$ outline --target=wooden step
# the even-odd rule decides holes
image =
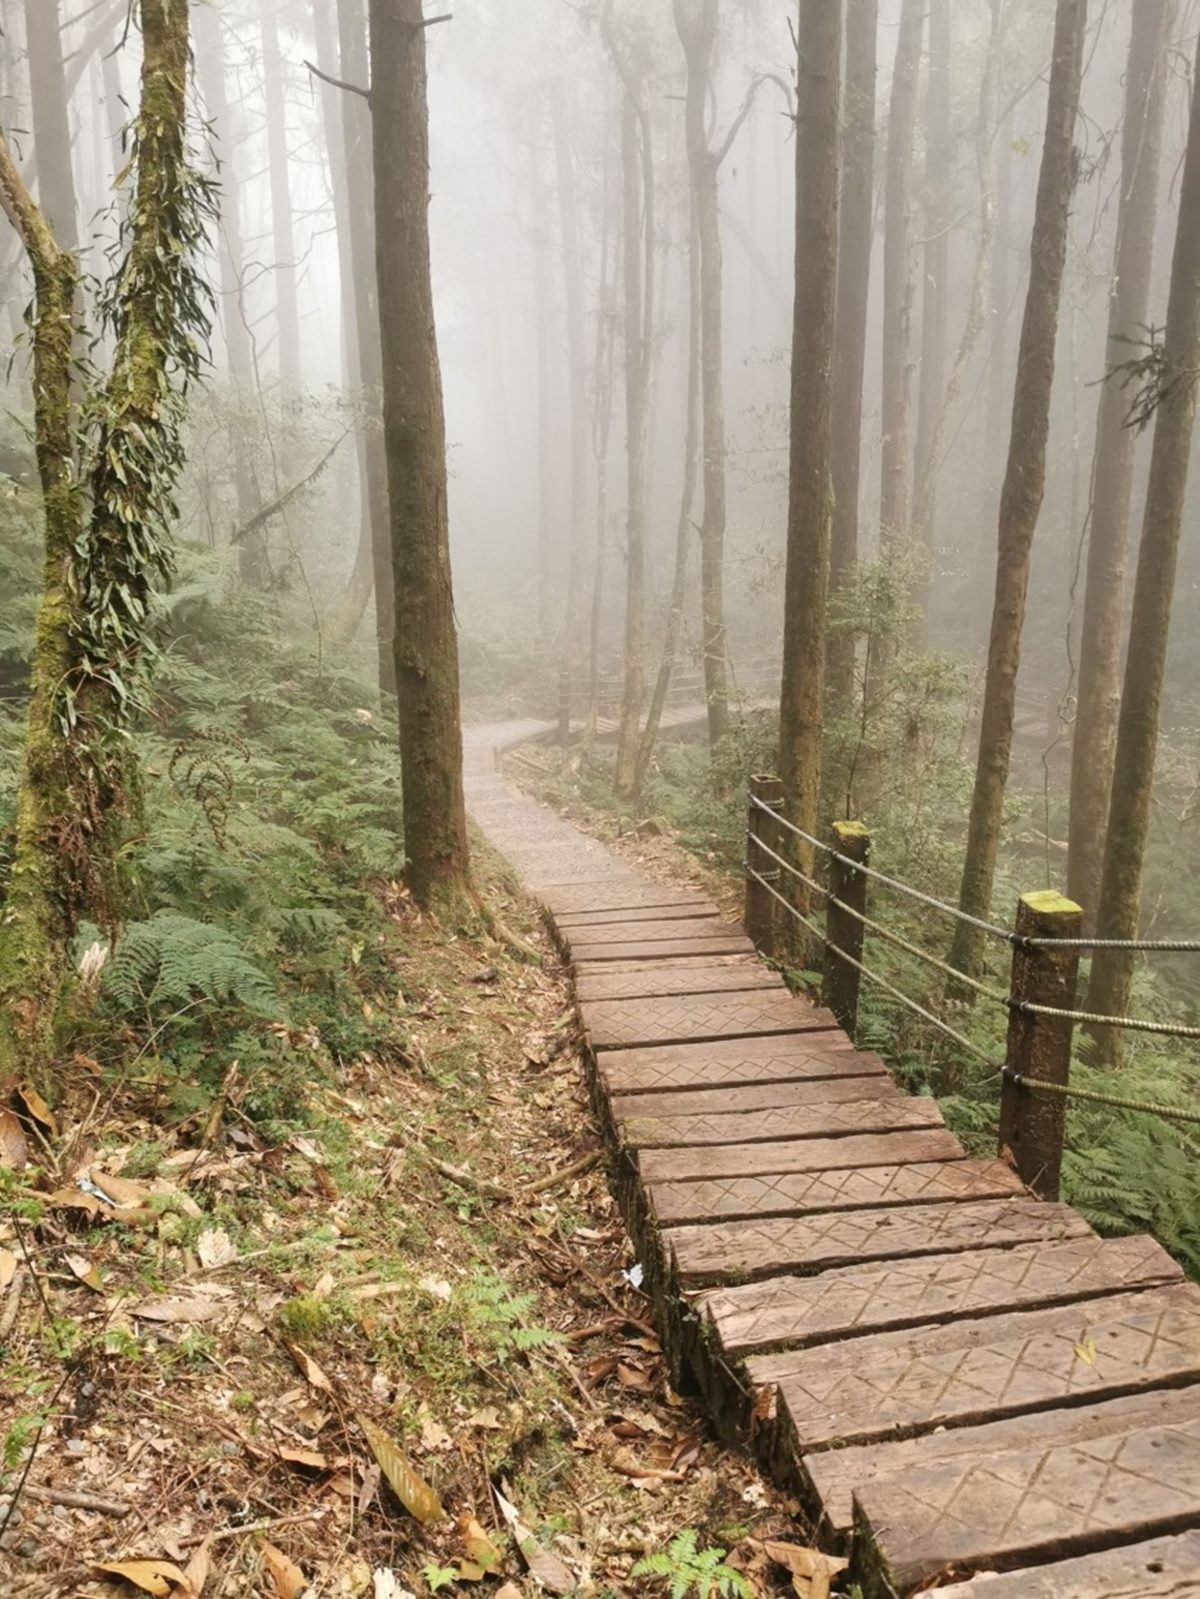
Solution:
[[[665,959],[681,956],[750,953],[754,947],[745,936],[736,931],[725,933],[699,933],[655,940],[648,940],[629,937],[619,942],[590,941],[573,943],[571,947],[572,960],[578,965],[589,962],[636,959]],[[627,935],[635,933],[635,928],[625,929]],[[698,928],[709,924],[695,923]]]
[[[843,1080],[769,1083],[720,1088],[612,1096],[611,1107],[613,1116],[620,1119],[644,1116],[664,1118],[742,1113],[866,1100],[901,1100],[900,1092],[889,1079],[874,1077],[851,1077]]]
[[[957,1139],[944,1128],[920,1131],[854,1135],[838,1138],[812,1138],[778,1142],[744,1143],[688,1148],[667,1148],[639,1151],[636,1157],[643,1182],[656,1183],[745,1175],[824,1170],[856,1165],[890,1165],[910,1161],[958,1160],[966,1153]]]
[[[1002,1576],[989,1571],[972,1580],[937,1589],[938,1599],[1200,1599],[1200,1530],[1136,1543],[1032,1569],[1027,1567]]]
[[[575,978],[576,993],[581,1002],[611,999],[628,999],[648,997],[676,997],[684,995],[756,990],[787,991],[783,979],[755,957],[736,955],[689,961],[676,961],[593,964]]]
[[[629,868],[623,870],[611,854],[609,858],[612,869],[608,881],[585,886],[567,882],[547,883],[539,888],[537,896],[554,916],[640,907],[669,907],[706,904],[706,898],[693,888],[655,883]]]
[[[828,1101],[768,1109],[675,1116],[633,1116],[621,1123],[621,1140],[632,1148],[696,1148],[712,1145],[764,1143],[772,1141],[943,1127],[941,1114],[933,1098],[895,1096],[838,1102]]]
[[[804,1350],[752,1357],[745,1364],[753,1386],[776,1385],[789,1432],[801,1452],[980,1421],[1094,1397],[1102,1398],[1200,1378],[1200,1287],[1178,1283],[1134,1293],[1123,1293],[1070,1306],[978,1317],[899,1333],[885,1333]]]
[[[878,1055],[854,1050],[841,1032],[831,1031],[808,1035],[773,1036],[691,1044],[664,1045],[616,1051],[597,1049],[596,1063],[603,1082],[611,1093],[663,1092],[669,1090],[863,1076],[887,1077],[886,1068]]]
[[[721,939],[736,938],[745,942],[745,937],[740,928],[727,924],[713,906],[712,915],[681,918],[634,921],[586,921],[566,926],[559,925],[560,937],[572,951],[580,947],[617,945],[632,942],[656,943],[686,939]]]
[[[693,1307],[709,1324],[716,1349],[729,1361],[773,1348],[810,1346],[853,1336],[998,1311],[1063,1304],[1128,1290],[1182,1281],[1182,1270],[1152,1237],[1144,1235],[1111,1239],[1088,1237],[1001,1249],[976,1250],[832,1270],[807,1278],[783,1277],[702,1294]]]
[[[1004,1162],[956,1160],[724,1179],[651,1185],[647,1193],[655,1215],[662,1226],[756,1217],[761,1218],[878,1206],[1005,1198],[1025,1193],[1019,1178]],[[843,1087],[859,1081],[871,1083],[873,1079],[849,1080]],[[827,1083],[807,1085],[814,1089],[831,1086]]]
[[[831,1013],[796,995],[752,992],[658,999],[642,999],[589,1002],[582,1005],[583,1018],[593,1049],[632,1048],[650,1045],[832,1029],[836,1026]],[[666,950],[667,943],[655,947]]]
[[[557,916],[554,922],[564,937],[574,936],[581,928],[596,927],[652,924],[707,919],[722,921],[721,911],[714,901],[696,899],[672,906],[633,906],[605,911],[585,910]]]
[[[1194,1389],[1165,1395],[1158,1421],[1097,1426],[1100,1405],[1021,1419],[1024,1426],[1040,1422],[1038,1433],[1022,1446],[1002,1448],[995,1439],[990,1450],[911,1465],[901,1474],[881,1477],[857,1490],[854,1523],[854,1573],[869,1591],[908,1595],[942,1577],[960,1577],[993,1565],[1014,1566],[1054,1560],[1200,1527],[1200,1409]],[[1062,1599],[1076,1599],[1068,1588]]]
[[[662,1243],[670,1249],[681,1286],[693,1288],[774,1276],[784,1272],[810,1272],[866,1261],[954,1252],[1092,1235],[1092,1230],[1070,1206],[1017,1197],[1009,1200],[918,1205],[665,1229]],[[943,1135],[900,1135],[923,1139]],[[657,1154],[642,1156],[642,1160],[663,1158]]]

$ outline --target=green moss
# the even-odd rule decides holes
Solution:
[[[1022,902],[1038,915],[1082,915],[1081,907],[1055,890],[1047,889],[1028,893],[1022,896]]]

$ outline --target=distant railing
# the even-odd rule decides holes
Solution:
[[[1075,1100],[1200,1125],[1200,1111],[1139,1100],[1070,1083],[1074,1030],[1077,1024],[1200,1040],[1200,1027],[1141,1018],[1098,1014],[1074,1008],[1081,952],[1102,949],[1180,953],[1200,953],[1200,940],[1107,940],[1081,936],[1082,910],[1056,893],[1036,892],[1021,896],[1011,930],[969,914],[933,895],[869,866],[871,835],[858,823],[834,823],[830,840],[817,839],[782,816],[782,786],[776,777],[751,778],[747,835],[745,927],[761,953],[773,956],[784,942],[780,935],[789,922],[802,926],[823,949],[825,999],[839,1023],[852,1038],[856,1030],[860,987],[863,977],[997,1074],[1000,1081],[999,1145],[1028,1187],[1045,1198],[1058,1198],[1068,1101]],[[1007,992],[951,965],[867,912],[871,883],[949,919],[966,923],[1012,949]],[[1006,1044],[1002,1060],[864,961],[864,943],[869,933],[944,975],[954,991],[974,994],[1007,1014]],[[826,881],[803,870],[789,855],[795,848],[805,862],[811,857]],[[824,926],[813,918],[824,907]]]

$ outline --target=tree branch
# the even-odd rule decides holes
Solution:
[[[304,64],[309,72],[317,78],[335,88],[358,95],[370,105],[372,97],[370,89],[339,79],[323,71],[311,62],[306,59]]]
[[[13,157],[6,135],[0,130],[0,206],[12,224],[36,271],[51,272],[62,263],[64,252],[60,249],[46,220],[30,193]]]
[[[713,158],[715,167],[719,169],[730,152],[738,134],[753,107],[759,91],[768,81],[780,88],[787,100],[789,115],[794,115],[794,103],[790,89],[785,80],[772,72],[756,76],[750,83],[742,105],[719,148]]]
[[[353,429],[348,426],[335,441],[308,474],[288,488],[271,503],[261,509],[245,523],[231,534],[231,544],[238,545],[282,511],[321,475],[342,443]]]

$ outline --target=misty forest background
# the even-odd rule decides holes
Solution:
[[[843,38],[822,36],[821,8],[739,0],[466,0],[420,29],[428,66],[430,240],[463,719],[540,716],[568,734],[524,770],[555,803],[586,806],[598,826],[674,832],[712,868],[740,873],[748,773],[780,769],[793,818],[821,830],[837,815],[868,822],[877,866],[1008,925],[1017,893],[1048,886],[1071,892],[1101,934],[1186,939],[1200,924],[1200,474],[1186,472],[1194,402],[1197,214],[1186,181],[1199,5],[1184,0],[845,0]],[[397,138],[390,86],[370,64],[367,0],[229,0],[192,6],[190,251],[196,278],[168,288],[195,345],[159,351],[171,388],[191,377],[173,444],[154,460],[170,483],[125,526],[161,525],[167,545],[145,582],[146,640],[111,793],[136,794],[111,861],[120,890],[76,875],[68,918],[72,975],[51,980],[56,1016],[40,1081],[69,1096],[78,1053],[115,1078],[131,1060],[157,1062],[165,1119],[210,1103],[234,1058],[257,1086],[247,1112],[275,1130],[294,1123],[300,1082],[384,1045],[380,1018],[356,999],[381,954],[381,886],[401,880],[438,911],[424,834],[462,801],[442,740],[419,802],[416,756],[396,752],[415,667],[391,641],[406,600],[404,518],[382,417],[405,339],[390,322],[410,285],[376,248],[380,137]],[[120,266],[144,219],[131,184],[143,38],[124,0],[0,0],[0,113],[14,163],[82,277],[76,359],[103,373],[123,345]],[[0,463],[0,895],[12,894],[37,610],[47,582],[30,355],[38,324],[28,250],[7,225],[0,243],[5,402]],[[1200,1168],[1194,1134],[1157,1118],[1091,1105],[1071,1110],[1065,1189],[1094,1222],[1120,1231],[1150,1226],[1195,1270],[1200,1264]],[[859,1042],[880,1049],[982,1149],[994,1140],[997,1080],[879,993],[865,991]],[[1195,1109],[1194,1043],[1084,1037],[1077,1080]],[[1200,1021],[1200,964],[1186,955],[1091,972],[1090,1008]],[[991,1051],[1003,1030],[936,975],[881,947],[877,963]],[[962,969],[1004,976],[1006,953],[950,944],[950,928],[918,921],[906,928]],[[1171,425],[1186,468],[1142,527],[1157,433]],[[655,737],[658,713],[703,703],[709,738]],[[999,526],[1009,605],[985,708]],[[1134,567],[1143,544],[1160,582],[1129,643]],[[447,933],[493,923],[483,901],[440,904]],[[419,185],[396,200],[397,237],[425,207]],[[80,423],[84,457],[120,406]],[[11,1007],[29,999],[10,959],[0,987]],[[10,1037],[0,1068],[24,1072],[23,1045]],[[373,0],[371,23],[415,8]]]

